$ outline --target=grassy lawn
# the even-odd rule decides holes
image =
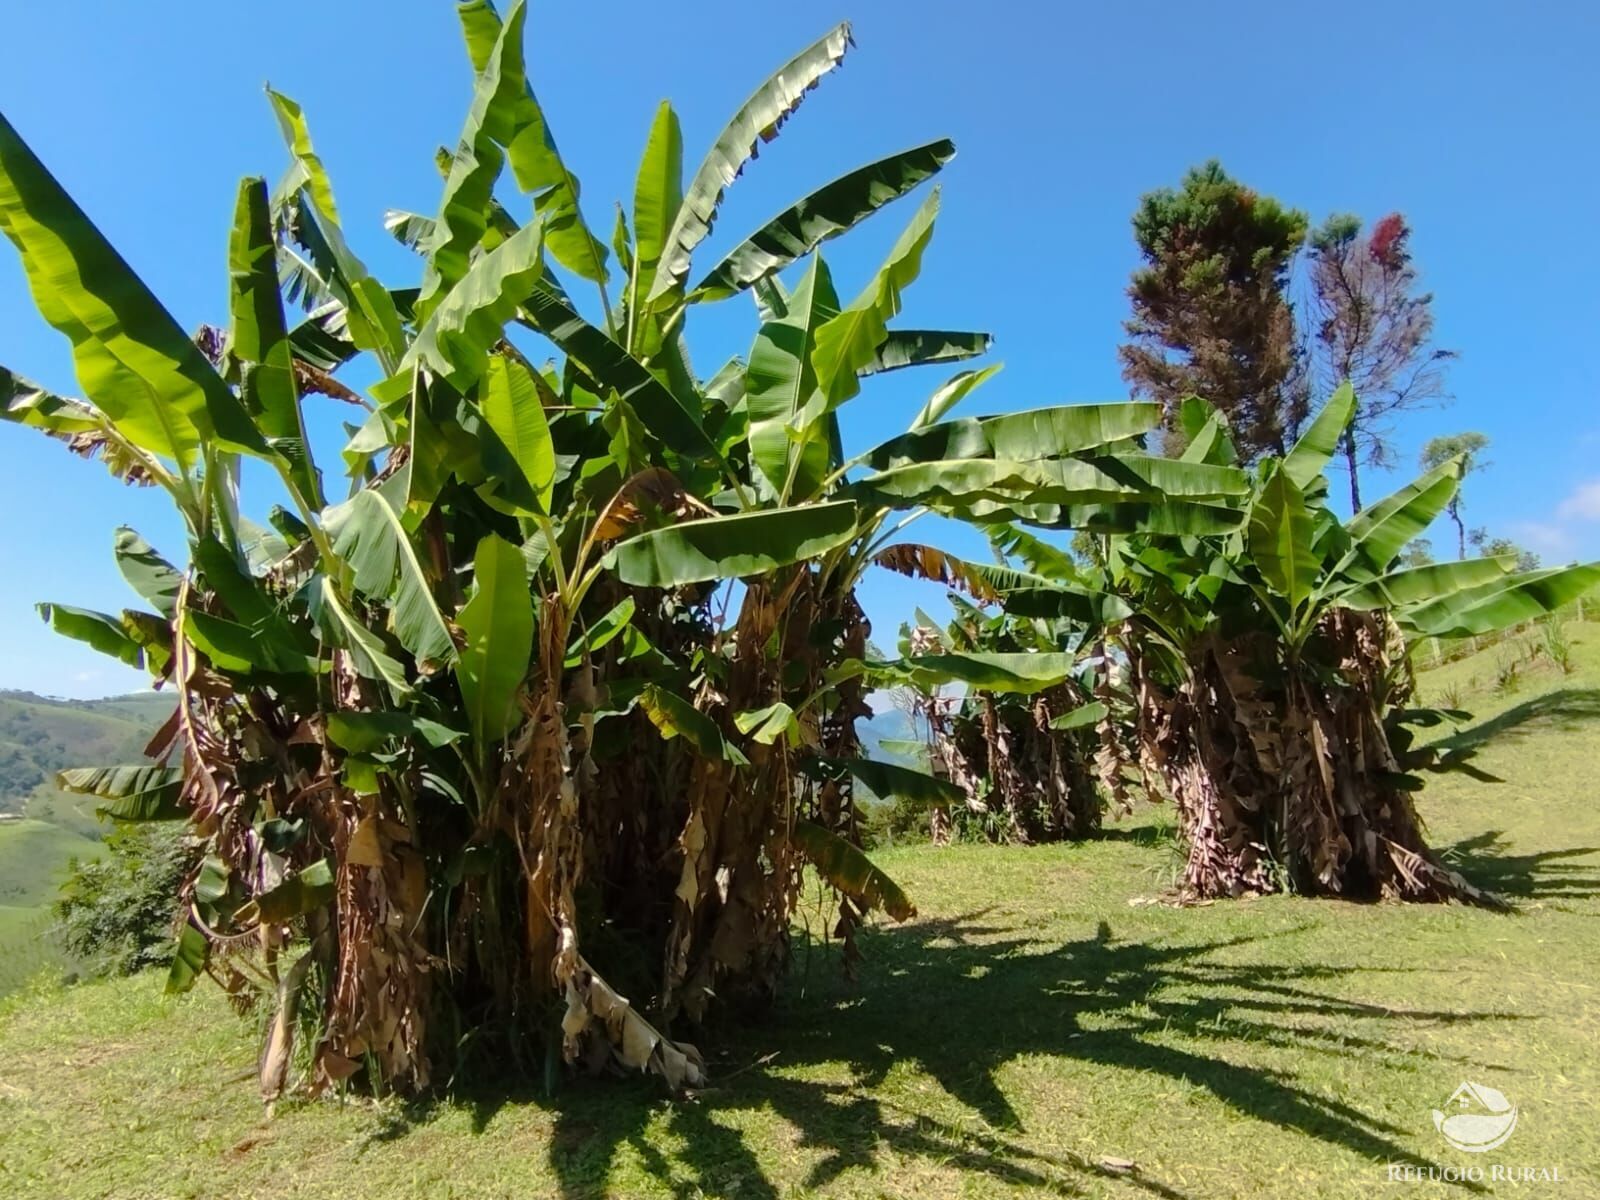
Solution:
[[[1593,785],[1600,746],[1600,626],[1576,626],[1573,675],[1533,663],[1510,694],[1492,691],[1495,669],[1479,657],[1423,676],[1425,699],[1451,688],[1479,719],[1455,736],[1481,744],[1480,766],[1507,781],[1437,780],[1423,798],[1435,840],[1473,877],[1503,891],[1516,907],[1510,915],[1454,907],[1365,905],[1277,897],[1178,910],[1156,902],[1175,860],[1159,809],[1113,827],[1106,839],[1083,846],[900,848],[879,856],[921,905],[917,921],[866,933],[860,985],[843,983],[831,958],[801,951],[784,1005],[763,1025],[719,1034],[713,1087],[689,1102],[669,1103],[649,1080],[579,1080],[548,1101],[535,1086],[408,1106],[393,1102],[287,1103],[269,1120],[254,1094],[255,1033],[206,988],[173,1003],[149,977],[19,995],[0,1007],[0,1196],[330,1196],[359,1191],[373,1197],[893,1196],[1322,1197],[1411,1193],[1600,1196],[1600,812]],[[1498,1088],[1521,1109],[1516,1132],[1501,1150],[1472,1157],[1447,1148],[1429,1116],[1466,1079]],[[1388,1183],[1388,1165],[1559,1167],[1564,1184]]]

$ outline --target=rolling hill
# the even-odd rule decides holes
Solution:
[[[89,837],[98,837],[99,827],[92,802],[62,793],[52,785],[56,772],[70,767],[138,761],[152,733],[172,711],[173,699],[155,692],[87,701],[58,700],[20,691],[0,691],[0,814],[29,817]]]

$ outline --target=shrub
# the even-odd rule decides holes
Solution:
[[[196,862],[197,853],[176,821],[120,827],[108,837],[109,854],[101,860],[75,861],[55,910],[64,945],[95,974],[126,974],[171,962],[180,886]]]

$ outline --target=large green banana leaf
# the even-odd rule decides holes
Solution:
[[[329,177],[321,159],[315,150],[303,110],[293,99],[268,87],[267,95],[292,160],[291,174],[287,188],[279,189],[289,195],[305,188],[319,209],[329,220],[336,223],[340,220]]]
[[[388,401],[408,393],[412,387],[406,369],[421,363],[448,380],[458,392],[466,393],[487,369],[490,348],[503,338],[505,325],[516,315],[543,275],[541,230],[537,223],[531,223],[491,251],[479,257],[430,313],[401,365],[400,371],[378,394]]]
[[[527,81],[522,50],[523,0],[515,0],[506,14],[503,29],[487,0],[471,0],[457,9],[475,70],[484,71],[497,40],[505,46],[500,70],[508,83],[514,72],[517,88],[501,141],[519,189],[534,196],[535,211],[543,220],[545,241],[556,261],[583,278],[602,285],[607,279],[607,252],[585,223],[580,208],[581,185],[561,157],[539,101]]]
[[[272,227],[267,187],[264,179],[247,177],[240,184],[229,248],[231,326],[227,352],[240,371],[241,395],[246,407],[270,447],[280,454],[303,501],[314,509],[323,506],[322,488],[305,431],[294,373],[293,354],[280,294],[276,262],[276,241]]]
[[[981,369],[961,371],[949,379],[934,392],[912,421],[909,428],[914,432],[934,424],[1002,369],[1001,364],[994,364]]]
[[[877,348],[871,361],[858,371],[862,377],[917,366],[960,361],[984,354],[992,347],[993,336],[987,332],[897,329],[890,330],[887,337]],[[939,417],[932,416],[925,423],[931,423]]]
[[[748,760],[738,747],[725,739],[715,721],[694,707],[692,703],[663,687],[651,684],[640,693],[639,706],[665,740],[682,736],[706,757],[719,758],[737,765],[748,765]]]
[[[557,465],[554,445],[537,386],[529,369],[514,359],[494,354],[490,360],[480,399],[483,416],[495,438],[483,440],[485,465],[512,501],[536,513],[550,514]]]
[[[887,322],[900,312],[903,292],[919,275],[922,255],[931,238],[940,202],[940,190],[935,186],[894,244],[872,281],[855,300],[818,329],[812,353],[820,394],[809,403],[799,423],[807,424],[853,397],[860,389],[859,373],[875,361],[878,349],[888,338]]]
[[[1432,602],[1461,591],[1497,581],[1515,569],[1515,556],[1497,556],[1431,564],[1392,572],[1339,594],[1336,601],[1342,606],[1359,609],[1387,608],[1402,611],[1412,606]]]
[[[389,651],[382,638],[358,621],[342,601],[330,578],[324,574],[315,574],[306,587],[306,607],[322,641],[348,654],[357,674],[385,685],[397,705],[414,691],[405,676],[405,670]]]
[[[204,654],[215,669],[235,675],[248,677],[258,672],[287,676],[316,674],[323,665],[319,660],[295,649],[290,638],[198,610],[190,610],[184,616],[182,626],[186,639]]]
[[[1313,521],[1302,492],[1285,469],[1278,469],[1261,489],[1251,506],[1246,531],[1246,545],[1252,560],[1266,583],[1287,600],[1290,614],[1294,614],[1312,593],[1322,564],[1312,549]]]
[[[824,554],[851,542],[858,534],[858,510],[852,502],[842,501],[687,521],[640,534],[615,546],[606,560],[622,581],[633,586],[670,588],[698,582],[754,575]]]
[[[1027,461],[1081,454],[1122,443],[1156,428],[1162,416],[1159,404],[1118,403],[1055,406],[987,417],[957,419],[938,423],[924,422],[920,415],[912,431],[884,442],[867,453],[866,464],[879,471],[909,464],[929,463],[936,460],[998,458]],[[1246,487],[1241,474],[1235,490],[1241,493]]]
[[[763,227],[733,249],[690,293],[691,300],[720,300],[735,295],[759,280],[800,259],[824,242],[840,235],[936,174],[956,154],[953,142],[943,139],[889,156],[859,168],[827,184],[768,221]]]
[[[985,531],[992,546],[1003,559],[1018,559],[1033,573],[1057,582],[1071,583],[1079,580],[1080,574],[1077,564],[1069,552],[1017,528],[1004,525],[995,525]]]
[[[1323,474],[1356,410],[1356,395],[1350,383],[1346,382],[1337,389],[1284,458],[1281,469],[1298,489],[1304,492]]]
[[[1463,469],[1463,459],[1457,456],[1353,516],[1346,526],[1353,544],[1346,561],[1334,574],[1342,575],[1353,570],[1364,577],[1367,570],[1385,571],[1406,544],[1420,535],[1445,508],[1458,489]]]
[[[969,500],[996,500],[1034,505],[1063,505],[1109,503],[1165,497],[1182,500],[1207,500],[1239,495],[1248,486],[1246,477],[1236,469],[1143,456],[1106,456],[1027,460],[984,458],[919,462],[869,474],[854,486],[860,494],[897,506],[941,503],[958,505]]]
[[[1239,465],[1238,453],[1233,444],[1226,419],[1220,411],[1198,396],[1188,396],[1182,402],[1180,408],[1181,423],[1189,442],[1182,455],[1183,460],[1230,466]]]
[[[126,665],[137,668],[144,666],[144,651],[139,642],[132,637],[122,621],[105,613],[52,603],[40,603],[36,607],[42,619],[57,633],[82,642],[102,653],[120,660]]]
[[[331,299],[343,308],[347,337],[356,348],[376,354],[387,375],[396,372],[407,347],[396,297],[372,276],[360,258],[350,249],[338,224],[327,217],[301,192],[287,201],[284,212],[292,245],[279,241],[280,277],[289,300],[299,299],[309,307],[319,308]]]
[[[443,617],[433,597],[429,579],[396,509],[381,491],[369,488],[325,513],[325,524],[334,537],[334,551],[350,565],[356,590],[375,599],[392,601],[394,632],[401,644],[414,655],[424,670],[433,665],[453,662],[457,652]]]
[[[1025,525],[1048,530],[1081,530],[1096,534],[1151,534],[1165,536],[1199,536],[1231,533],[1239,527],[1246,510],[1242,507],[1174,499],[1074,505],[1030,503],[1015,497],[981,498],[968,495],[957,502],[933,500],[926,503],[934,511],[955,516],[979,525]]]
[[[523,306],[531,325],[560,348],[595,382],[614,389],[651,432],[672,449],[691,455],[715,454],[715,449],[702,427],[698,409],[693,409],[614,340],[583,319],[564,301],[542,288],[535,287]]]
[[[501,147],[510,143],[516,131],[516,111],[524,95],[523,30],[526,12],[523,2],[514,4],[502,26],[495,30],[493,45],[478,71],[473,97],[449,168],[437,218],[422,247],[428,263],[418,303],[418,316],[426,320],[440,298],[468,274],[471,256],[485,237],[493,189],[505,161]],[[474,30],[481,28],[462,16],[470,44]]]
[[[904,680],[929,691],[943,684],[958,683],[983,691],[1030,694],[1059,684],[1071,677],[1077,665],[1074,655],[1062,653],[949,652],[923,655],[868,664],[868,677],[881,681]]]
[[[672,228],[682,204],[682,139],[678,118],[668,102],[662,101],[653,122],[635,182],[633,213],[636,262],[633,275],[629,305],[631,317],[637,321],[654,284],[659,264],[668,246]]]
[[[120,572],[134,591],[164,617],[170,618],[175,614],[183,577],[176,567],[158,554],[138,533],[128,526],[120,526],[115,533],[114,555]]]
[[[476,747],[484,751],[504,736],[516,718],[515,700],[526,676],[534,640],[534,612],[521,550],[492,533],[479,542],[474,560],[475,592],[456,617],[466,640],[455,666]]]
[[[930,806],[964,805],[966,797],[962,789],[949,781],[900,765],[860,758],[839,763],[880,798],[896,798]]]
[[[1064,618],[1087,628],[1103,628],[1130,617],[1134,610],[1123,598],[1113,593],[1064,582],[1056,581],[1045,587],[1019,588],[1006,592],[1000,600],[1007,613],[1022,617],[1055,619]]]
[[[0,115],[0,230],[17,248],[37,307],[48,322],[69,339],[82,392],[130,443],[189,467],[203,439],[233,450],[265,455],[268,447],[244,407],[202,353],[39,160],[7,120]]]
[[[401,664],[389,654],[382,638],[362,624],[343,604],[331,579],[318,573],[308,584],[305,592],[308,610],[318,633],[326,643],[346,651],[355,670],[364,677],[384,684],[394,702],[400,703],[413,691]]]
[[[1404,615],[1407,625],[1426,636],[1449,638],[1486,635],[1556,611],[1600,585],[1600,562],[1516,574],[1409,609]]]
[[[188,815],[179,802],[183,777],[182,768],[139,765],[68,769],[56,775],[57,786],[70,793],[91,795],[109,802],[96,810],[102,816],[121,821],[147,821],[180,819]]]
[[[767,482],[773,495],[786,500],[792,471],[795,485],[792,494],[803,499],[812,496],[829,470],[829,446],[825,440],[809,435],[793,441],[787,429],[818,386],[810,354],[818,328],[838,312],[838,304],[827,265],[816,255],[792,293],[785,298],[786,312],[764,322],[752,347],[745,379],[751,461],[759,476]]]
[[[57,395],[26,378],[0,366],[0,419],[35,428],[60,437],[69,437],[75,434],[93,432],[101,428],[101,419],[92,408],[81,401]]]
[[[771,140],[811,88],[842,60],[851,43],[849,24],[840,24],[775,72],[734,114],[691,179],[670,230],[648,299],[652,303],[686,283],[694,250],[710,231],[725,188],[739,175],[747,161],[754,157],[758,142]]]

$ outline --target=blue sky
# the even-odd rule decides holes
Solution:
[[[670,96],[682,119],[690,170],[733,108],[773,68],[842,17],[853,20],[858,46],[730,192],[703,263],[809,188],[875,156],[945,135],[957,141],[936,235],[902,321],[911,325],[992,330],[1005,370],[969,403],[972,413],[1126,396],[1115,358],[1134,251],[1127,222],[1139,195],[1213,155],[1241,180],[1311,213],[1407,214],[1417,261],[1436,298],[1439,343],[1462,352],[1450,375],[1454,406],[1406,418],[1397,437],[1403,470],[1429,435],[1477,428],[1492,438],[1491,467],[1467,485],[1468,519],[1522,540],[1550,560],[1600,556],[1600,362],[1591,350],[1600,327],[1600,240],[1595,239],[1600,9],[1588,4],[1094,5],[859,2],[851,7],[718,3],[534,5],[529,22],[530,71],[567,162],[581,176],[590,224],[609,232],[613,201],[625,200],[656,102]],[[285,159],[261,87],[267,81],[303,103],[353,243],[381,278],[397,285],[416,279],[416,262],[380,229],[386,206],[433,212],[439,188],[430,153],[454,139],[470,97],[469,71],[446,0],[337,0],[264,18],[262,6],[154,0],[10,5],[0,108],[185,326],[224,319],[226,231],[239,176],[280,173]],[[129,491],[30,431],[0,425],[0,686],[87,697],[137,686],[140,677],[46,631],[31,608],[40,599],[114,610],[132,603],[109,554],[113,527],[125,522],[177,553],[178,530],[157,493]],[[62,391],[75,390],[65,343],[36,317],[11,248],[0,244],[0,363]],[[899,430],[943,376],[929,368],[876,381],[844,413],[847,445],[860,448]],[[748,304],[732,300],[691,320],[691,348],[702,375],[748,345],[755,324]],[[903,204],[828,249],[842,293],[859,288],[912,209]],[[874,578],[863,599],[884,643],[914,604],[937,605],[937,589]],[[968,534],[928,525],[955,550],[975,551]]]

